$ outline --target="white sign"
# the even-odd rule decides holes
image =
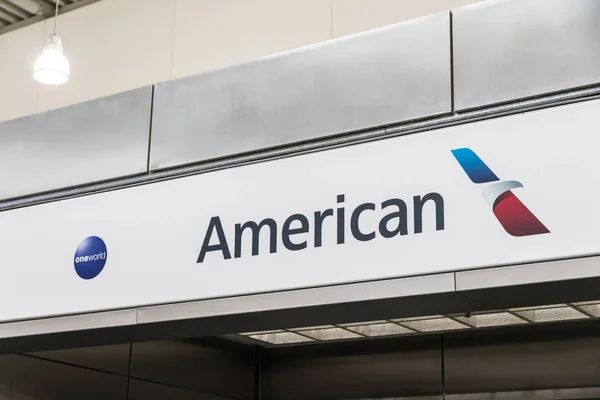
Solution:
[[[598,254],[600,250],[600,156],[600,137],[597,126],[600,101],[588,102],[268,162],[0,213],[0,303],[0,321],[301,288]]]

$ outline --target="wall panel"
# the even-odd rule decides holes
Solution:
[[[177,0],[176,9],[171,78],[177,78],[245,62],[263,56],[330,39],[331,11],[330,1],[317,0]]]
[[[96,100],[31,116],[0,123],[0,199],[15,197],[146,172],[149,134],[151,99],[151,86]]]
[[[291,348],[269,349],[263,357],[262,384],[262,395],[265,400],[300,399],[308,400],[317,399],[368,399],[434,395],[442,394],[442,362],[441,341],[439,336],[431,335],[411,338],[339,343]]]
[[[493,104],[596,83],[600,82],[600,23],[600,2],[593,0],[492,0],[453,10],[453,30],[455,93],[455,105],[458,110]]]
[[[205,393],[193,391],[181,388],[143,381],[131,378],[129,388],[128,400],[212,400],[221,400],[228,399]]]
[[[596,322],[579,323],[489,330],[485,331],[447,334],[444,338],[444,369],[446,393],[484,393],[489,392],[596,386],[600,385],[600,324]]]
[[[104,400],[108,399],[115,400],[127,400],[127,377],[71,366],[20,355],[8,355],[0,357],[0,399],[15,400]]]
[[[339,37],[400,22],[409,20],[478,2],[482,0],[428,0],[424,1],[372,0],[332,0],[332,29],[333,37]]]
[[[0,36],[0,122],[21,117],[35,113],[37,107],[38,85],[32,78],[33,68],[36,58],[40,53],[44,44],[44,23],[40,22],[29,26]]]
[[[325,136],[439,114],[451,112],[450,85],[450,39],[449,14],[445,12],[353,36],[276,55],[233,67],[159,84],[155,89],[150,168],[157,169],[318,138]]]
[[[130,344],[120,344],[116,345],[100,346],[42,351],[29,354],[39,358],[43,358],[49,360],[97,370],[105,371],[123,375],[127,375],[129,372]]]
[[[174,341],[134,343],[132,348],[131,371],[132,377],[184,388],[200,392],[242,400],[250,400],[253,394],[254,374],[254,354],[251,347],[237,346],[233,343],[221,342],[215,343],[205,340],[185,340],[183,341]]]

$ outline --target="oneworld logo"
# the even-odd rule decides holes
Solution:
[[[391,198],[381,202],[365,202],[348,211],[345,206],[345,194],[337,195],[337,206],[314,211],[306,215],[302,213],[293,213],[281,223],[272,218],[265,218],[258,222],[250,221],[235,224],[232,228],[233,240],[227,238],[226,231],[219,216],[212,217],[207,228],[197,262],[203,263],[208,254],[219,255],[224,259],[239,258],[244,254],[259,255],[259,248],[268,246],[270,253],[276,253],[282,246],[289,251],[300,251],[311,246],[315,248],[323,246],[324,237],[329,237],[339,245],[343,245],[349,237],[360,242],[366,242],[380,238],[389,239],[413,233],[421,234],[426,226],[435,227],[436,231],[444,230],[444,200],[441,194],[433,192],[423,195],[413,196],[410,202],[397,198]],[[374,219],[377,223],[373,225],[365,223],[367,213]],[[243,249],[243,243],[247,243],[248,249]],[[260,240],[267,241],[260,247]]]
[[[473,183],[478,184],[488,184],[483,190],[483,196],[486,201],[491,207],[494,214],[507,233],[516,237],[544,234],[550,232],[539,220],[517,197],[512,191],[512,189],[524,187],[521,183],[515,180],[501,181],[496,175],[479,157],[474,151],[468,148],[452,149],[452,153],[464,171]]]
[[[74,260],[74,268],[79,277],[86,280],[93,279],[101,273],[106,263],[107,257],[107,249],[103,240],[96,236],[90,236],[81,242],[75,253]]]

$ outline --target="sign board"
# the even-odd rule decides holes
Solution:
[[[523,114],[198,175],[0,213],[0,296],[2,321],[285,290],[592,255],[600,253],[600,156],[600,135],[597,131],[598,100]]]

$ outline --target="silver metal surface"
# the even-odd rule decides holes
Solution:
[[[117,327],[135,327],[141,329],[150,324],[156,332],[156,323],[190,322],[190,330],[200,333],[204,331],[217,334],[309,326],[318,318],[317,324],[348,323],[376,319],[405,318],[398,323],[403,326],[408,324],[406,317],[462,312],[469,311],[476,312],[486,310],[500,310],[506,307],[522,307],[538,297],[540,291],[545,292],[546,302],[536,304],[551,304],[574,301],[583,292],[590,299],[597,299],[597,291],[594,279],[598,279],[597,267],[598,257],[589,258],[453,273],[333,286],[272,293],[171,304],[100,313],[84,314],[0,324],[0,338],[9,338]],[[498,284],[506,288],[525,288],[528,300],[521,300],[511,292],[491,294],[492,299],[473,294],[473,290],[486,291],[495,288]],[[527,286],[527,284],[538,285],[545,282],[552,282],[556,284],[550,292],[543,287]],[[284,326],[278,326],[278,317],[287,316]],[[239,321],[222,319],[238,316],[243,319]],[[441,311],[446,304],[454,311]],[[318,316],[311,314],[316,307],[320,310]],[[211,327],[203,326],[199,321],[206,321]],[[520,268],[530,272],[520,275]],[[290,326],[290,321],[304,325]],[[466,275],[467,281],[457,278]],[[242,330],[231,330],[236,325]],[[474,297],[479,303],[468,300]],[[548,321],[562,318],[552,317]],[[586,314],[581,314],[581,318],[586,318]],[[219,323],[214,318],[222,318]],[[334,321],[341,318],[347,321]],[[272,315],[279,310],[278,316]],[[567,285],[574,282],[574,286]]]
[[[150,169],[154,170],[319,138],[332,135],[451,112],[450,53],[450,19],[448,11],[438,14],[278,54],[240,65],[156,85],[151,140]]]
[[[454,274],[443,274],[342,285],[308,289],[209,300],[138,308],[138,323],[147,323],[238,314],[303,307],[320,306],[332,304],[365,301],[439,293],[454,292]]]
[[[521,285],[545,282],[562,281],[594,277],[600,276],[600,257],[590,257],[530,264],[456,272],[456,290],[461,291],[490,288]]]
[[[59,1],[59,15],[96,2],[100,0],[0,0],[0,34],[6,33],[32,24],[54,16],[56,1]]]
[[[122,310],[106,312],[83,314],[59,317],[13,322],[0,324],[0,338],[6,338],[20,336],[27,336],[54,333],[63,332],[89,330],[107,327],[128,326],[135,324],[137,311],[133,309]]]
[[[185,337],[208,335],[218,335],[289,327],[290,322],[304,326],[335,322],[344,323],[363,321],[369,318],[385,318],[426,315],[438,312],[459,312],[465,309],[477,310],[480,305],[454,292],[454,275],[450,273],[435,275],[317,288],[200,301],[66,316],[22,321],[0,324],[0,339],[20,338],[66,332],[78,332],[82,335],[79,347],[87,345],[85,332],[102,328],[126,328],[127,332],[144,337],[145,330],[156,338],[160,338],[164,330],[171,332],[177,331]],[[44,346],[30,351],[45,350],[52,347]],[[318,315],[312,312],[316,307],[320,308]],[[179,322],[179,329],[172,324]],[[285,320],[284,326],[278,325]],[[110,340],[103,344],[112,344]]]
[[[600,82],[600,2],[596,0],[489,0],[453,10],[454,108],[459,110],[499,103],[592,84]]]
[[[0,123],[0,200],[131,175],[146,173],[152,88],[148,86],[138,89],[60,109]]]
[[[372,129],[361,132],[267,150],[257,152],[245,155],[236,156],[214,161],[209,161],[167,170],[157,171],[147,174],[76,187],[71,189],[61,190],[9,200],[0,201],[0,211],[53,201],[65,198],[81,196],[93,193],[155,182],[195,174],[202,173],[290,156],[318,151],[396,136],[421,132],[443,127],[456,125],[553,106],[594,99],[600,97],[600,87],[581,89],[519,102],[477,110],[458,113],[449,116],[437,117],[417,122],[403,123],[379,129]]]

